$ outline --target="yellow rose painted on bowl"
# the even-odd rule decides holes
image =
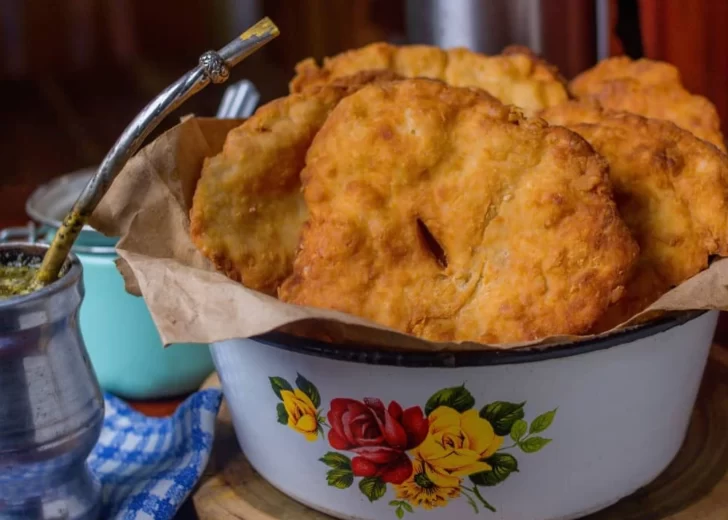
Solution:
[[[447,406],[440,406],[432,412],[429,418],[430,423],[428,435],[423,443],[413,451],[414,456],[423,462],[441,477],[440,482],[456,488],[460,478],[492,469],[484,460],[494,454],[503,443],[503,437],[496,435],[490,423],[479,416],[478,411],[471,409],[461,413]]]
[[[285,379],[281,377],[269,377],[273,391],[280,400],[276,408],[279,423],[287,425],[295,431],[303,435],[308,441],[313,442],[317,440],[319,435],[323,433],[322,426],[326,422],[321,418],[319,408],[321,401],[320,395],[316,386],[298,373],[295,383],[296,389]]]
[[[304,435],[308,441],[316,441],[318,437],[318,426],[317,413],[316,409],[308,396],[298,389],[293,390],[295,391],[281,390],[281,396],[285,409],[288,414],[288,426],[298,432]]]

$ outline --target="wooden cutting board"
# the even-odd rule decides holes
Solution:
[[[653,483],[611,507],[598,513],[587,516],[583,520],[728,520],[728,348],[716,344],[713,348],[686,440],[675,460]],[[332,520],[330,516],[316,512],[292,500],[274,488],[253,470],[238,447],[227,407],[223,402],[218,419],[215,444],[210,462],[199,487],[192,498],[199,520]],[[219,386],[218,376],[212,375],[204,387]]]

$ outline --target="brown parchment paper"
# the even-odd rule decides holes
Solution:
[[[490,345],[471,343],[434,343],[388,329],[363,319],[338,312],[291,305],[249,289],[217,272],[209,261],[197,250],[189,236],[189,210],[204,158],[218,153],[222,148],[227,132],[243,121],[187,117],[134,156],[119,175],[93,215],[92,225],[107,236],[119,236],[117,265],[125,280],[127,290],[144,298],[165,345],[184,342],[209,343],[235,338],[245,338],[276,330],[298,333],[339,342],[378,346],[396,350],[441,351],[450,350],[507,349],[521,347],[544,347],[589,337],[561,336],[530,343]],[[728,259],[714,261],[709,268],[666,294],[630,323],[656,311],[715,309],[728,310]]]

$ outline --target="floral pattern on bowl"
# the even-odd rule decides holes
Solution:
[[[321,396],[315,385],[298,373],[294,387],[283,377],[269,377],[272,389],[281,402],[277,406],[277,420],[313,443],[324,438],[335,451],[327,451],[319,460],[328,467],[326,477],[328,485],[341,489],[350,488],[357,477],[359,490],[372,502],[382,499],[391,485],[396,499],[389,502],[397,518],[402,518],[408,513],[415,513],[415,508],[430,509],[447,506],[449,501],[463,497],[477,514],[482,508],[495,512],[495,507],[488,502],[482,489],[500,484],[519,470],[515,452],[535,453],[549,444],[551,439],[539,435],[550,427],[556,415],[556,409],[538,415],[529,424],[525,419],[525,402],[515,403],[500,401],[491,402],[477,411],[475,398],[464,385],[438,390],[426,402],[424,409],[417,405],[404,408],[395,400],[386,405],[378,398],[333,398],[325,417],[321,408]]]

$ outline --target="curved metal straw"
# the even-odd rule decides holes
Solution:
[[[266,17],[247,30],[237,38],[218,51],[208,51],[200,57],[198,66],[190,71],[166,89],[142,110],[124,131],[104,159],[95,175],[88,183],[61,225],[47,253],[33,282],[33,288],[37,289],[55,281],[75,240],[86,222],[122,168],[138,149],[144,140],[166,116],[210,83],[224,83],[229,77],[229,70],[279,35],[279,30],[271,20]]]

